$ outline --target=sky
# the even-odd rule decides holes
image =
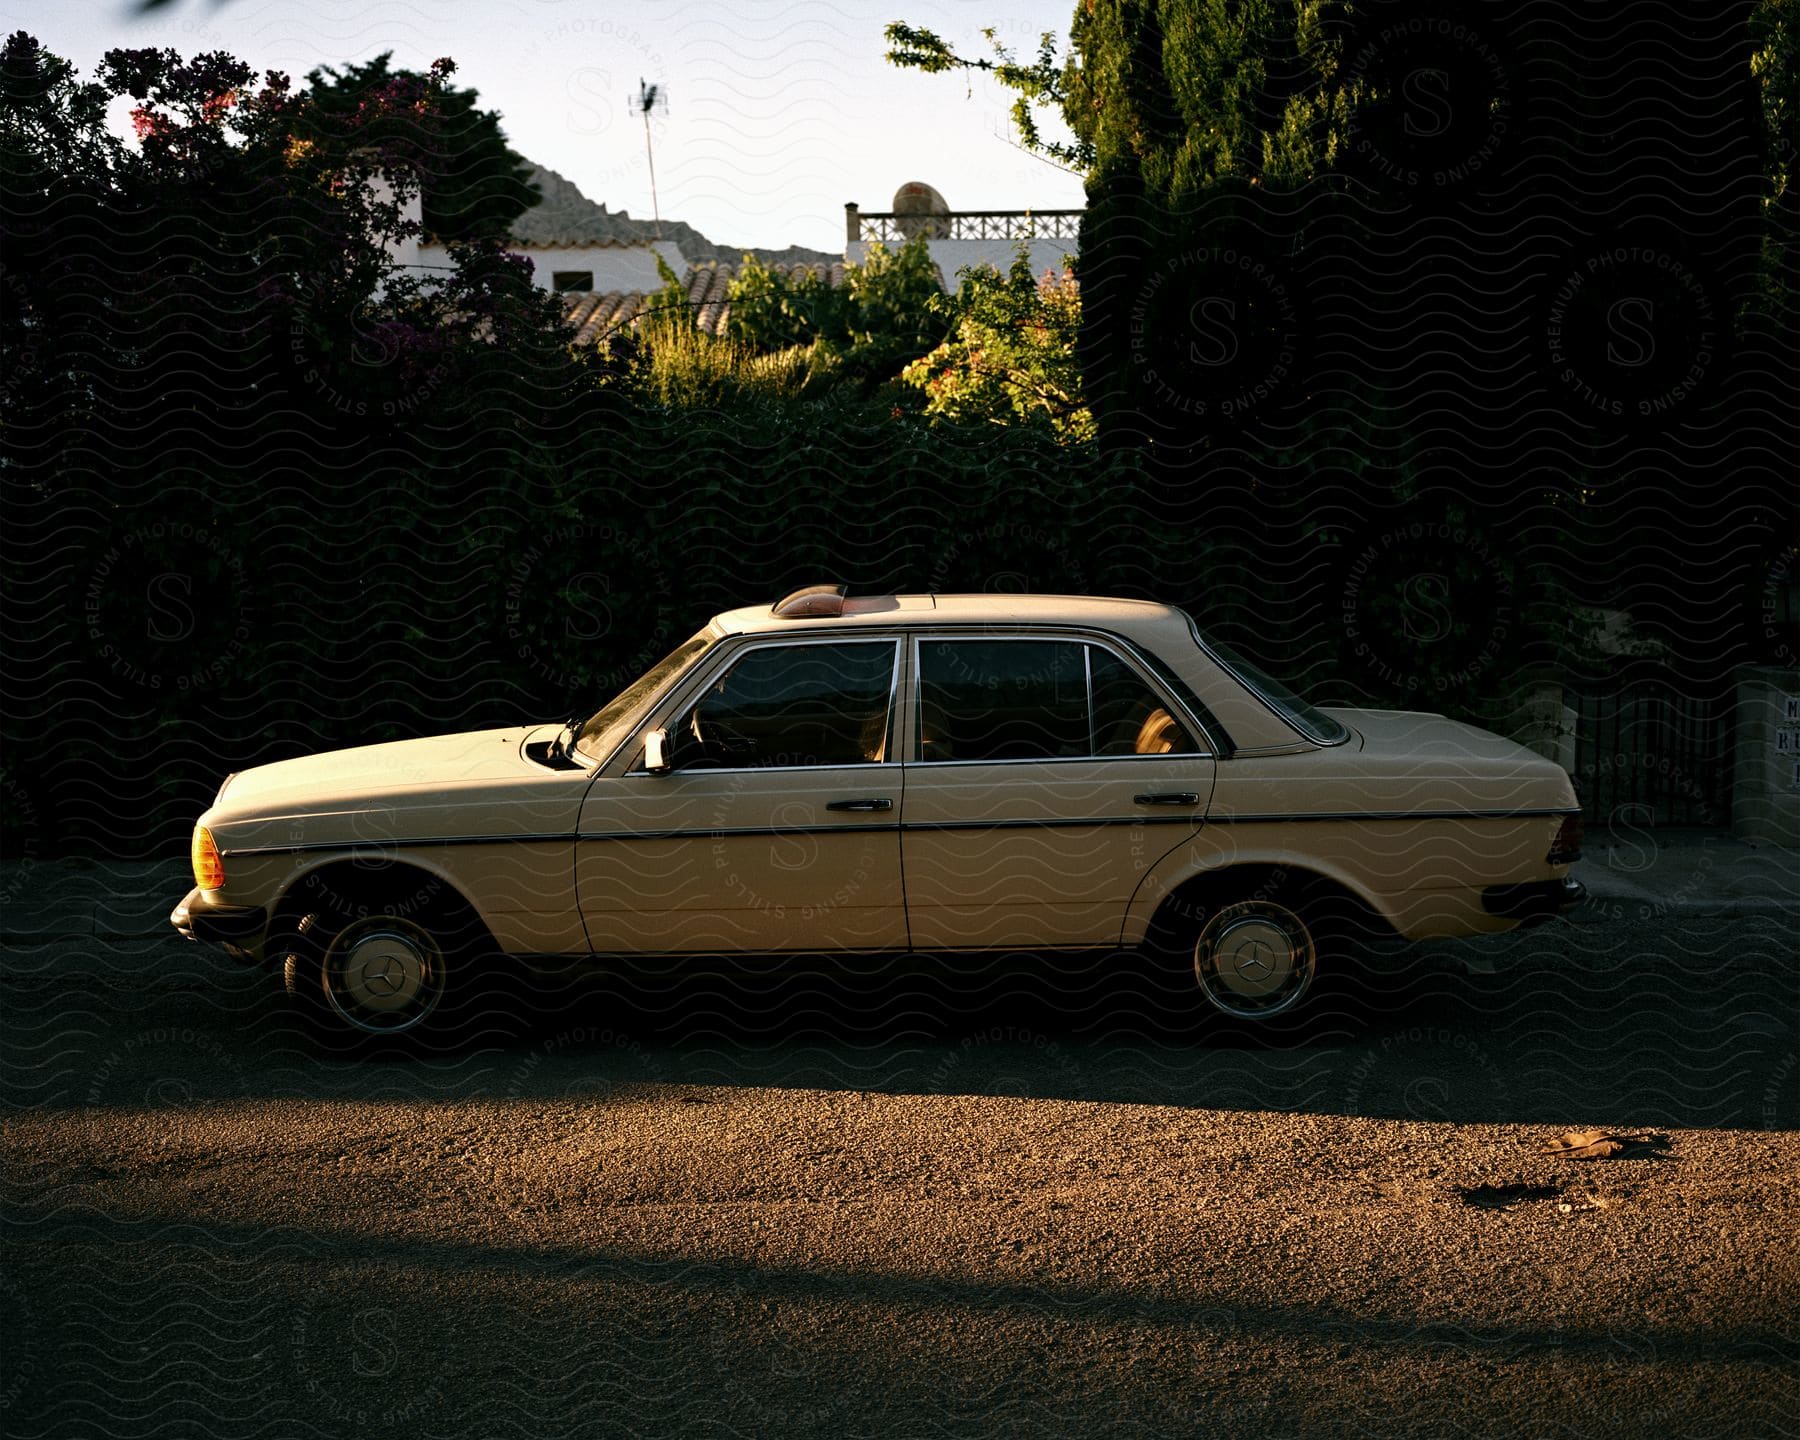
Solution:
[[[590,198],[648,219],[652,199],[642,120],[628,107],[641,79],[664,86],[669,108],[651,126],[662,216],[689,222],[715,243],[778,248],[791,244],[842,251],[845,202],[882,212],[905,181],[925,180],[959,210],[1080,208],[1081,181],[1012,144],[1007,94],[982,75],[905,72],[884,63],[883,26],[896,19],[936,31],[965,53],[987,53],[979,32],[990,25],[1017,51],[1028,55],[1045,29],[1065,37],[1074,0],[689,0],[679,4],[642,0],[435,0],[178,0],[146,16],[115,0],[0,0],[6,34],[23,28],[90,77],[107,48],[153,46],[194,54],[224,49],[257,68],[285,70],[298,82],[314,66],[350,64],[391,49],[399,66],[418,69],[447,54],[458,62],[457,83],[478,89],[483,106],[499,111],[512,148],[572,179]]]

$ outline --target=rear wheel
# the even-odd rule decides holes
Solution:
[[[1280,903],[1261,898],[1222,905],[1207,916],[1193,937],[1189,953],[1193,977],[1203,998],[1216,1010],[1239,1022],[1261,1022],[1295,1012],[1312,989],[1317,975],[1317,944],[1311,929],[1298,911]]]

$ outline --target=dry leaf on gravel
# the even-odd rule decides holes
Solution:
[[[1635,1158],[1657,1158],[1670,1142],[1666,1136],[1653,1134],[1623,1135],[1600,1130],[1571,1130],[1558,1137],[1537,1143],[1537,1152],[1572,1159]],[[1532,1145],[1532,1141],[1521,1141],[1521,1145]]]

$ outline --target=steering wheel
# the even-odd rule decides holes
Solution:
[[[682,757],[680,769],[700,769],[717,768],[725,764],[728,747],[712,738],[702,727],[698,704],[687,715],[681,728],[685,729],[691,743],[681,746]]]

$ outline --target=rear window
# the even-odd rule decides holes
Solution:
[[[1191,617],[1186,619],[1197,644],[1236,680],[1260,699],[1309,740],[1322,745],[1335,745],[1348,740],[1349,732],[1340,722],[1327,715],[1295,692],[1223,643],[1203,635]]]

